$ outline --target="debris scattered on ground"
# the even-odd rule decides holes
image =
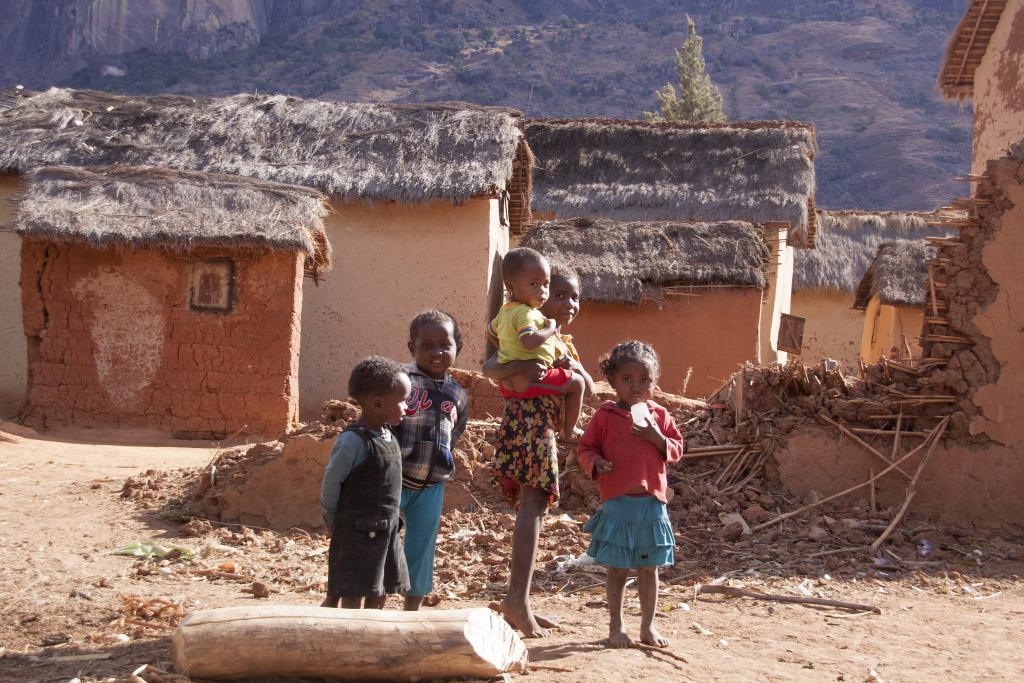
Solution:
[[[670,514],[678,543],[677,563],[660,574],[665,584],[693,584],[724,576],[742,579],[738,588],[757,590],[757,582],[802,575],[829,575],[867,579],[939,567],[970,573],[988,561],[1016,556],[1016,546],[977,534],[973,528],[951,526],[940,529],[847,498],[798,500],[783,490],[765,465],[771,453],[797,425],[824,417],[845,428],[847,419],[893,414],[891,401],[901,402],[908,389],[903,366],[888,368],[891,385],[880,379],[873,385],[844,376],[839,368],[822,365],[817,367],[777,366],[743,369],[730,388],[707,402],[661,397],[687,432],[687,451],[695,455],[669,470]],[[446,511],[441,521],[435,566],[435,589],[425,602],[434,605],[452,599],[498,597],[505,591],[515,517],[489,476],[497,421],[473,419],[455,450],[456,476],[446,486]],[[327,539],[322,528],[271,530],[235,522],[227,524],[199,516],[182,525],[182,535],[197,539],[196,558],[180,558],[181,570],[197,580],[243,583],[251,593],[258,584],[271,593],[324,592]],[[562,502],[544,519],[534,583],[536,590],[563,595],[602,589],[602,576],[583,560],[589,539],[581,528],[598,505],[596,485],[580,471],[574,451],[562,448]],[[218,477],[212,486],[203,469],[178,472],[177,479],[149,470],[141,481],[156,482],[156,490],[137,481],[124,490],[168,491],[165,508],[176,512],[245,485],[264,467],[286,455],[292,439],[327,437],[326,443],[358,414],[350,402],[328,401],[323,421],[308,424],[282,441],[222,451],[215,462]],[[910,431],[910,406],[893,424]],[[888,530],[884,549],[872,553],[868,547]],[[159,578],[160,567],[146,562],[147,578]],[[824,586],[818,599],[839,599]],[[743,382],[741,401],[735,400],[736,382]],[[318,482],[322,469],[310,474]],[[145,496],[133,499],[147,506]],[[984,546],[981,556],[971,551]]]
[[[145,598],[133,595],[121,595],[120,615],[108,626],[118,634],[127,634],[130,638],[150,637],[155,634],[171,632],[185,615],[185,605],[180,601],[157,598]]]
[[[195,552],[188,547],[171,544],[165,546],[153,542],[133,541],[111,552],[114,555],[120,555],[148,559],[156,557],[170,559],[174,559],[178,557],[191,557]]]

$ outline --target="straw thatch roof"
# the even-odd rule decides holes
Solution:
[[[621,223],[607,219],[572,219],[541,222],[521,243],[538,250],[550,259],[574,268],[581,278],[583,301],[638,304],[646,298],[662,301],[667,289],[674,287],[695,287],[720,286],[765,288],[765,273],[770,253],[758,227],[739,221],[711,223],[649,222]]]
[[[818,229],[815,250],[798,250],[794,256],[793,290],[822,289],[853,293],[876,254],[881,243],[902,239],[921,240],[930,236],[948,236],[949,230],[927,224],[935,218],[932,214],[912,212],[818,211]]]
[[[975,69],[980,65],[1007,3],[1007,0],[970,0],[964,15],[952,35],[947,46],[940,71],[938,83],[940,90],[946,98],[963,101],[973,95]]]
[[[156,247],[183,252],[201,246],[248,247],[300,251],[306,255],[307,265],[320,272],[330,267],[330,248],[322,225],[328,209],[325,196],[317,190],[233,176],[142,167],[101,166],[97,167],[47,167],[36,170],[29,177],[28,189],[20,204],[16,227],[20,233],[54,240],[83,242],[96,246]]]
[[[508,110],[448,104],[420,105],[351,104],[315,101],[283,96],[239,95],[213,98],[170,95],[124,96],[92,91],[53,88],[39,93],[9,90],[0,99],[0,170],[28,171],[43,166],[65,165],[84,166],[119,164],[224,173],[313,187],[343,199],[382,200],[417,202],[439,199],[461,202],[475,195],[491,195],[504,189],[512,175],[513,160],[522,137],[518,115]]]
[[[877,296],[883,305],[924,306],[928,275],[927,268],[927,261],[930,256],[930,249],[923,241],[907,240],[898,240],[880,245],[875,257],[858,285],[855,295],[854,308],[865,311],[871,298]]]
[[[817,149],[813,125],[793,122],[738,122],[721,124],[611,120],[538,120],[526,122],[526,137],[535,157],[533,210],[563,216],[599,216],[620,220],[641,220],[787,222],[791,226],[790,243],[799,246],[814,246],[813,196],[815,191],[814,160]]]

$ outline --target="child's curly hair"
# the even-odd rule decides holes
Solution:
[[[600,360],[599,367],[605,378],[611,381],[617,371],[624,363],[632,361],[644,364],[648,369],[655,380],[660,375],[660,361],[653,347],[646,343],[638,340],[630,340],[617,344],[608,355]]]
[[[547,266],[547,260],[541,253],[531,248],[525,247],[520,247],[509,250],[502,259],[501,271],[503,281],[507,281],[511,278],[515,276],[528,264],[539,265],[543,267]]]
[[[350,396],[358,400],[371,396],[378,396],[393,390],[399,386],[399,376],[406,372],[402,365],[386,357],[374,355],[365,358],[358,362],[351,372],[348,382],[348,392]]]
[[[419,330],[425,325],[431,323],[441,325],[448,323],[452,326],[453,336],[456,346],[456,353],[460,353],[463,347],[463,343],[459,326],[454,316],[444,311],[436,309],[428,309],[418,314],[412,321],[410,325],[410,341],[415,342]]]

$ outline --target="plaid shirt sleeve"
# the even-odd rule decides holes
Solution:
[[[458,440],[464,432],[468,422],[470,407],[470,400],[468,396],[461,386],[456,385],[458,392],[458,396],[456,400],[457,420],[452,429],[450,447],[453,449]]]

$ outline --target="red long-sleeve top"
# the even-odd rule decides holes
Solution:
[[[642,486],[652,495],[665,503],[668,484],[665,464],[681,460],[684,450],[683,439],[666,409],[652,401],[646,401],[652,417],[666,440],[666,451],[663,455],[654,444],[631,433],[632,418],[630,413],[609,400],[595,413],[579,443],[578,458],[583,471],[597,482],[601,500],[605,501],[621,496],[634,487]],[[599,475],[594,468],[598,456],[613,463],[613,470]]]

